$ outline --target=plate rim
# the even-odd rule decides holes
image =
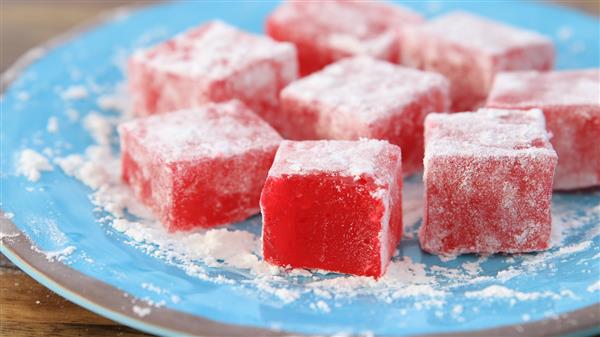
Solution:
[[[0,239],[0,252],[25,273],[50,290],[62,297],[95,313],[140,331],[163,336],[201,336],[205,337],[240,336],[308,336],[305,334],[215,321],[203,317],[164,307],[152,307],[150,314],[142,317],[136,315],[129,309],[136,297],[109,284],[78,271],[59,261],[50,261],[27,235],[19,229],[15,223],[5,216],[5,212],[0,207],[0,231],[3,235]],[[558,318],[548,318],[528,323],[508,325],[479,330],[410,335],[422,337],[477,337],[500,336],[584,336],[600,333],[600,302],[586,307],[560,314]],[[141,9],[166,4],[162,1],[119,6],[102,12],[93,18],[71,28],[28,50],[0,75],[0,97],[3,97],[10,86],[26,68],[52,50],[65,44],[89,31],[108,23],[120,13],[130,13]],[[576,11],[585,17],[590,15]],[[570,325],[574,320],[578,325]],[[546,2],[545,6],[554,6]],[[564,10],[574,11],[568,7]]]

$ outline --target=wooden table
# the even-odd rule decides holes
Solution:
[[[148,336],[90,312],[66,300],[50,291],[22,272],[0,254],[0,336],[22,337],[49,336]],[[0,54],[0,67],[3,71],[28,49],[76,25],[92,18],[102,11],[114,7],[135,2],[133,1],[98,0],[60,1],[22,1],[0,0],[0,40],[2,44]],[[560,2],[583,9],[596,15],[600,14],[600,0],[585,0],[583,1],[566,1]]]

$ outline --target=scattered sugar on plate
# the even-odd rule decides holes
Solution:
[[[55,116],[51,116],[48,120],[46,130],[50,133],[57,133],[59,129],[58,120]]]
[[[151,312],[151,308],[149,307],[143,307],[136,305],[135,304],[132,308],[132,311],[137,315],[140,317],[144,317],[150,314]]]
[[[557,36],[560,41],[565,41],[570,39],[573,35],[573,28],[569,26],[565,25],[561,26],[560,26],[557,31]]]
[[[587,287],[587,291],[590,292],[595,292],[600,290],[600,281],[598,281],[594,283]]]
[[[17,166],[16,170],[17,174],[26,177],[30,182],[35,182],[39,180],[42,172],[47,171],[52,171],[53,167],[45,156],[31,149],[25,149],[21,151],[18,159]]]
[[[60,262],[64,262],[66,258],[72,254],[76,251],[76,247],[74,246],[68,246],[64,248],[59,250],[53,251],[41,251],[38,249],[34,249],[45,255],[47,260],[51,262],[55,262],[56,261]]]
[[[79,112],[76,110],[72,108],[68,108],[65,112],[70,122],[76,122],[79,118]]]
[[[85,86],[81,85],[74,85],[69,87],[61,93],[61,98],[65,100],[77,100],[82,99],[88,96],[88,91]]]

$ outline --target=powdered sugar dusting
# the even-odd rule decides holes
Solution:
[[[586,69],[584,70],[575,70],[544,72],[526,71],[499,73],[495,78],[487,105],[497,107],[525,108],[536,107],[542,108],[547,107],[576,105],[591,106],[600,106],[600,69]],[[592,109],[587,109],[589,114],[593,114]]]
[[[136,315],[140,317],[144,317],[150,314],[151,312],[151,308],[149,307],[143,307],[136,305],[135,304],[132,308],[132,310]]]
[[[16,169],[16,173],[27,178],[30,182],[35,182],[39,180],[42,172],[47,171],[52,171],[53,167],[45,156],[31,149],[24,149],[20,154],[18,160]]]
[[[82,99],[88,96],[88,91],[86,87],[82,85],[75,85],[69,87],[61,93],[61,96],[63,100],[77,100]]]
[[[43,252],[46,256],[47,259],[52,262],[57,261],[62,262],[77,249],[73,246],[68,246],[60,250],[47,252]]]
[[[541,110],[537,109],[526,111],[491,109],[481,109],[476,113],[433,114],[427,115],[426,126],[428,143],[425,156],[426,160],[431,157],[455,155],[488,156],[510,156],[521,155],[557,157],[549,141],[549,136],[545,128],[545,120]]]
[[[341,60],[326,67],[322,70],[290,84],[282,91],[281,96],[283,100],[287,98],[320,105],[323,115],[318,117],[324,122],[334,123],[329,128],[336,128],[335,121],[356,120],[366,123],[372,122],[396,113],[407,105],[415,102],[423,95],[429,94],[432,89],[437,89],[443,92],[448,96],[449,85],[446,79],[437,73],[421,71],[414,69],[397,66],[387,62],[365,57],[355,57]]]
[[[267,37],[253,35],[242,31],[220,21],[212,21],[200,27],[178,35],[168,42],[149,49],[137,51],[132,58],[137,62],[145,63],[151,67],[167,72],[189,76],[196,76],[201,74],[203,78],[214,79],[221,79],[249,66],[254,62],[273,59],[279,60],[283,64],[287,60],[295,58],[295,48],[289,43],[274,41]],[[205,53],[208,49],[211,53]]]
[[[241,103],[237,101],[230,101],[225,103],[211,103],[198,108],[133,120],[121,125],[120,132],[123,137],[133,135],[144,147],[152,150],[167,163],[176,160],[181,160],[220,156],[228,157],[247,152],[253,149],[271,149],[276,147],[282,138],[265,122],[256,116]]]
[[[288,1],[279,6],[269,19],[271,25],[293,27],[299,36],[305,36],[335,53],[341,56],[354,55],[367,55],[375,57],[389,57],[394,47],[394,30],[405,25],[421,23],[422,19],[418,14],[408,9],[395,5],[390,5],[383,2],[345,1],[329,1],[325,2],[301,1]],[[337,20],[331,20],[334,16]]]
[[[301,142],[283,141],[278,150],[274,164],[269,172],[269,176],[278,176],[289,174],[288,166],[297,174],[328,173],[359,178],[363,175],[373,176],[377,183],[383,183],[391,181],[389,174],[393,171],[386,168],[380,169],[381,166],[385,166],[385,153],[393,152],[397,147],[385,141],[362,139],[358,141],[307,141]]]
[[[549,39],[535,32],[513,27],[465,12],[460,11],[456,11],[434,19],[426,23],[422,28],[427,33],[463,46],[492,54],[505,53],[512,49],[530,45],[551,45],[552,43]]]

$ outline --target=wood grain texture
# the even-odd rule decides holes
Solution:
[[[84,309],[55,294],[4,260],[4,266],[0,267],[0,336],[28,337],[41,336],[148,336],[142,333],[121,325]]]
[[[0,254],[0,336],[23,337],[52,336],[148,336],[97,315],[72,303],[53,293],[19,270]],[[0,68],[2,72],[27,50],[72,27],[92,18],[102,11],[126,4],[139,3],[139,1],[97,0],[44,1],[40,0],[0,0]],[[569,1],[551,1],[558,4],[572,6],[596,15],[600,15],[600,0]]]

